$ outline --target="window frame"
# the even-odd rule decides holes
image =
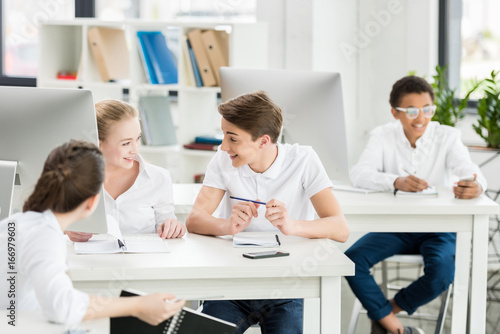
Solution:
[[[449,85],[453,88],[460,87],[461,45],[461,28],[462,12],[463,8],[461,0],[439,0],[438,45],[438,64],[441,66],[448,65],[446,76]],[[468,114],[477,114],[478,99],[470,98],[464,111]],[[461,102],[461,98],[457,98],[457,103]]]
[[[5,75],[4,70],[4,42],[3,19],[4,3],[3,0],[0,4],[0,34],[1,38],[0,45],[0,86],[19,86],[36,87],[36,77],[23,77],[9,76]],[[95,0],[75,0],[75,17],[95,17]]]

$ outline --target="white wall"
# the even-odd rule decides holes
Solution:
[[[349,156],[350,165],[356,162],[366,142],[367,135],[371,129],[392,119],[388,103],[389,93],[394,82],[412,70],[420,75],[431,76],[437,63],[438,15],[438,2],[434,0],[296,0],[257,0],[257,19],[269,22],[269,63],[271,68],[280,68],[339,72],[342,76]]]
[[[257,19],[269,22],[269,64],[271,68],[329,71],[339,72],[342,76],[349,162],[351,166],[356,162],[365,145],[369,131],[378,125],[392,121],[388,99],[393,83],[400,78],[412,71],[431,80],[438,58],[438,0],[257,0]],[[471,124],[476,122],[474,116],[469,116],[456,126],[462,130],[462,137],[465,143],[478,145],[485,144],[473,130]],[[500,174],[497,173],[500,157],[493,162],[482,168],[491,189],[500,189]],[[494,153],[474,152],[471,155],[474,162],[481,164],[490,158]],[[340,249],[347,249],[360,235],[352,235],[346,244],[339,244]],[[500,245],[500,238],[495,242]]]

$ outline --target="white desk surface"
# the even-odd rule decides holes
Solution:
[[[70,275],[76,287],[97,281],[110,281],[122,277],[130,282],[139,280],[158,281],[162,282],[180,280],[180,285],[191,280],[208,280],[241,279],[246,282],[256,279],[272,279],[279,278],[279,282],[273,283],[279,286],[289,276],[298,276],[292,272],[291,268],[304,268],[299,272],[302,278],[325,276],[345,276],[354,274],[354,264],[338,249],[334,242],[326,239],[308,239],[297,237],[280,235],[280,250],[289,252],[291,256],[256,260],[244,258],[241,253],[269,250],[274,248],[233,248],[231,237],[216,237],[188,234],[184,238],[167,240],[172,252],[160,254],[120,254],[76,255],[71,244],[68,248],[68,259]],[[206,288],[191,286],[187,289],[169,284],[164,284],[165,291],[176,293],[183,298],[191,298],[207,295]],[[238,294],[240,298],[253,298],[255,292],[245,290],[229,292],[230,286],[222,285],[218,295],[223,292],[224,299],[229,299]],[[146,287],[149,292],[156,292],[158,287],[153,284]]]
[[[382,193],[362,194],[338,191],[334,191],[348,222],[351,231],[366,232],[457,232],[455,264],[454,296],[453,300],[451,328],[451,333],[465,333],[468,325],[473,333],[484,333],[486,320],[486,299],[489,215],[499,214],[499,205],[484,195],[476,199],[467,200],[455,199],[450,188],[438,188],[438,197],[421,198],[397,197],[389,193]]]
[[[451,213],[460,214],[498,214],[500,211],[498,204],[485,196],[474,199],[467,200],[455,199],[451,189],[446,187],[438,187],[438,197],[395,197],[393,193],[383,192],[370,193],[368,194],[337,190],[334,189],[334,194],[339,201],[344,215],[369,215],[376,214],[399,215],[403,214],[408,215],[441,214],[446,215]],[[200,189],[203,184],[173,184],[174,201],[176,206],[189,206],[193,204]]]
[[[484,333],[486,318],[486,298],[488,239],[489,216],[500,213],[499,205],[484,195],[476,199],[467,200],[455,199],[451,188],[439,187],[438,196],[426,198],[397,197],[390,193],[373,193],[367,194],[335,190],[334,192],[346,217],[350,230],[354,232],[457,232],[455,264],[455,275],[452,320],[452,333],[465,333],[468,325],[472,332]],[[192,202],[202,185],[196,184],[174,184],[174,194],[176,206],[185,211]]]
[[[447,215],[451,213],[456,214],[498,214],[500,211],[498,204],[485,196],[469,200],[455,199],[451,189],[444,187],[438,187],[438,197],[398,197],[393,195],[393,193],[374,193],[366,194],[335,190],[334,193],[339,201],[344,214],[349,215],[371,215],[375,214],[398,215],[411,215],[440,214]]]
[[[280,235],[281,245],[279,249],[290,253],[290,256],[255,260],[242,257],[242,253],[267,250],[271,248],[235,248],[232,244],[232,238],[223,238],[189,234],[183,238],[167,241],[172,252],[161,254],[126,254],[76,255],[72,246],[68,247],[69,274],[75,287],[88,293],[115,296],[123,289],[135,289],[148,293],[162,291],[171,293],[188,300],[193,299],[259,299],[294,298],[320,298],[320,328],[323,333],[340,334],[341,292],[341,276],[354,275],[354,264],[337,247],[333,241],[326,239],[310,239]]]
[[[74,334],[85,334],[87,333],[75,331],[79,329],[91,330],[87,334],[94,334],[109,333],[109,318],[100,319],[84,322],[76,326],[67,326],[60,324],[50,323],[43,315],[41,311],[17,311],[16,316],[15,327],[8,325],[7,311],[3,310],[0,310],[0,333],[4,334],[15,333],[23,334],[32,333],[55,334],[72,334],[71,330],[75,330]]]

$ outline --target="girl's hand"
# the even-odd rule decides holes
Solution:
[[[157,230],[157,234],[163,239],[176,238],[180,238],[184,236],[186,232],[186,226],[177,220],[175,219],[168,218],[159,226]]]
[[[135,309],[134,316],[151,325],[155,326],[179,312],[186,302],[183,299],[175,302],[169,302],[170,300],[174,300],[175,296],[164,293],[156,293],[148,295],[137,297],[137,301]],[[134,297],[126,297],[129,298],[136,298]]]
[[[78,242],[87,242],[93,235],[93,233],[79,232],[65,231],[64,233],[68,236],[71,241]]]

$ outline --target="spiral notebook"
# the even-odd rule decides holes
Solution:
[[[394,192],[395,196],[400,197],[437,197],[438,193],[437,189],[431,186],[429,186],[429,187],[419,192],[409,192],[398,190]]]
[[[234,334],[237,328],[235,324],[198,312],[189,308],[183,307],[179,313],[156,326],[150,325],[134,317],[119,317],[110,319],[110,334],[141,334],[145,333],[152,334],[191,334],[195,333],[214,334]],[[138,294],[122,290],[120,296],[124,297],[135,296]]]

